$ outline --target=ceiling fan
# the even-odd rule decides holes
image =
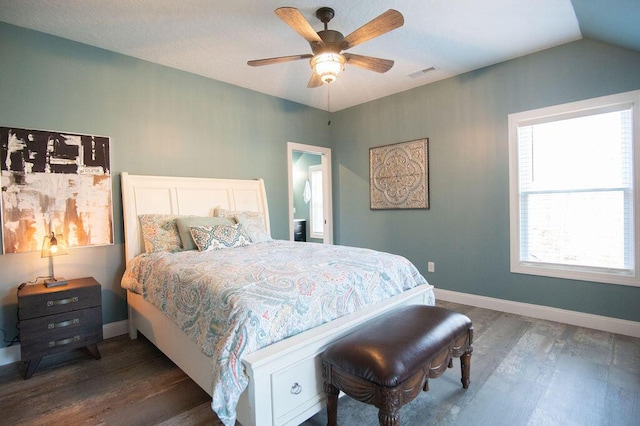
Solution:
[[[320,86],[324,83],[331,83],[343,72],[345,63],[376,72],[383,73],[389,70],[395,64],[393,60],[384,59],[342,52],[376,37],[400,27],[404,24],[404,18],[400,12],[390,9],[346,36],[337,31],[328,29],[328,23],[335,15],[334,9],[327,7],[322,7],[316,11],[316,16],[324,25],[324,30],[316,32],[298,9],[291,7],[281,7],[275,10],[275,14],[279,17],[306,40],[310,43],[313,54],[303,54],[247,61],[249,66],[259,66],[279,63],[303,59],[309,59],[313,72],[307,87],[311,88]]]

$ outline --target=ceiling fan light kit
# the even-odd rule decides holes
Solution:
[[[316,16],[324,25],[324,30],[316,32],[298,9],[290,7],[282,7],[275,10],[276,15],[309,42],[313,54],[303,54],[247,61],[249,66],[260,66],[309,58],[313,72],[308,84],[309,88],[320,86],[324,83],[332,83],[344,70],[345,64],[349,64],[380,73],[388,71],[395,62],[391,60],[341,52],[344,51],[397,28],[404,24],[404,18],[400,12],[390,9],[356,30],[345,37],[340,32],[328,29],[328,23],[335,15],[334,9],[327,7],[322,7],[316,11]]]
[[[336,79],[344,70],[344,64],[346,60],[343,55],[334,53],[322,53],[314,56],[310,61],[312,69],[320,78],[325,83],[330,83],[336,80]]]

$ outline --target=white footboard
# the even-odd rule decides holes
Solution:
[[[250,379],[248,388],[242,395],[237,408],[237,420],[244,426],[254,426],[297,425],[321,410],[324,405],[324,396],[320,355],[330,343],[354,330],[370,319],[398,306],[406,304],[434,304],[433,286],[423,285],[396,296],[382,303],[371,306],[357,313],[351,314],[282,341],[245,356],[243,362]],[[132,337],[137,329],[141,332],[208,393],[212,393],[212,361],[199,350],[178,327],[139,295],[128,292]]]

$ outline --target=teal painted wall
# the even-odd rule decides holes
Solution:
[[[334,182],[335,229],[337,243],[374,248],[404,255],[412,261],[432,284],[439,288],[497,298],[536,304],[636,321],[640,321],[640,288],[512,274],[509,270],[509,207],[507,114],[515,112],[632,90],[640,89],[640,53],[586,40],[582,40],[472,72],[335,113],[331,117]],[[368,153],[369,147],[429,137],[430,210],[384,211],[369,211],[369,174]],[[427,261],[435,261],[435,273],[427,273]]]
[[[0,126],[6,126],[64,131],[111,136],[111,155],[115,233],[115,246],[73,249],[70,255],[56,258],[56,275],[71,278],[92,275],[103,285],[103,316],[106,323],[127,319],[125,295],[119,284],[124,267],[123,229],[119,173],[231,178],[264,178],[269,202],[272,234],[275,238],[288,239],[287,141],[328,147],[330,137],[326,112],[198,76],[0,22]],[[16,287],[20,283],[48,273],[48,262],[37,253],[0,255],[0,328],[7,330],[9,340],[15,335],[16,311]]]
[[[417,265],[431,283],[439,288],[640,321],[639,288],[510,274],[509,270],[507,122],[508,113],[640,88],[640,54],[591,41],[575,42],[331,114],[331,126],[327,126],[327,112],[66,40],[0,23],[0,125],[94,134],[110,136],[115,230],[115,246],[73,249],[71,255],[56,258],[56,274],[67,278],[94,275],[102,284],[105,323],[126,319],[126,300],[119,283],[124,266],[123,236],[119,173],[248,178],[264,177],[269,201],[273,237],[288,238],[287,141],[333,148],[335,234],[337,243],[370,247],[405,255]],[[370,211],[368,196],[368,147],[421,138],[430,137],[431,210]],[[35,253],[0,255],[0,328],[7,330],[9,340],[15,335],[16,285],[47,273],[47,261]],[[426,260],[436,262],[436,273],[426,273]]]

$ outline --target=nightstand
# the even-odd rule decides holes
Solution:
[[[86,346],[96,360],[102,358],[96,345],[103,340],[102,323],[101,286],[93,277],[69,280],[67,285],[48,288],[42,284],[28,285],[18,291],[18,311],[22,360],[29,360],[25,379],[31,378],[43,356],[59,353]]]

